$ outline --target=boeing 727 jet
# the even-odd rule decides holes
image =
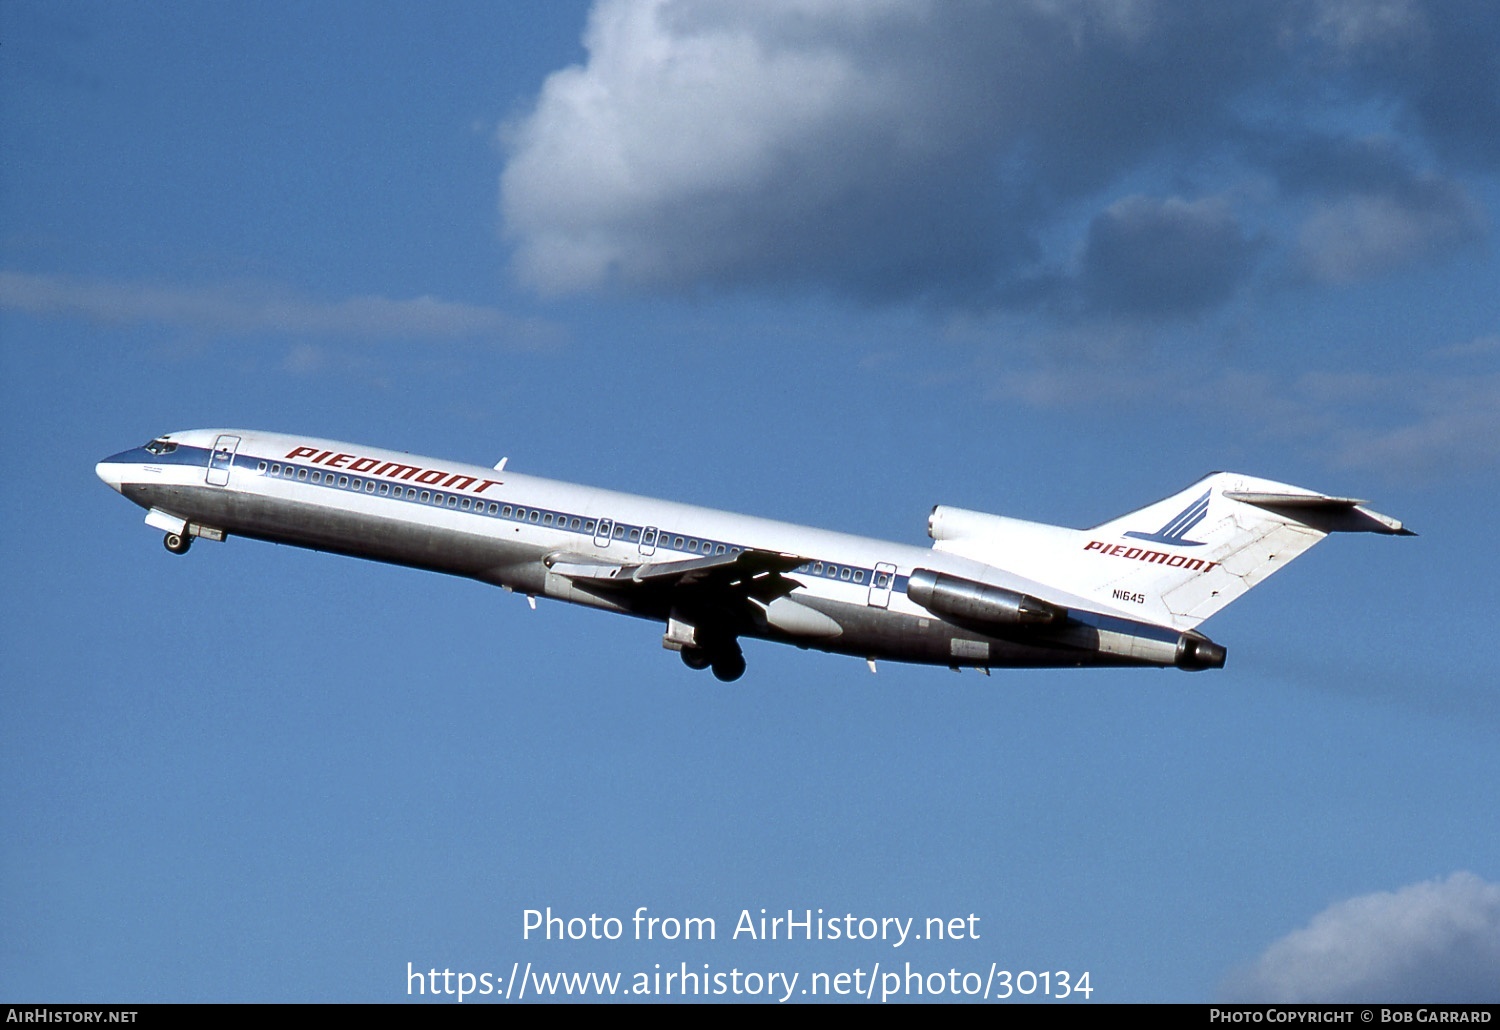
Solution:
[[[1198,625],[1334,531],[1411,535],[1398,521],[1368,509],[1363,502],[1233,473],[1215,472],[1176,494],[1092,529],[1077,530],[945,506],[931,509],[928,549],[543,479],[489,468],[319,439],[239,430],[210,429],[172,433],[103,460],[95,469],[102,480],[142,508],[173,554],[185,554],[195,538],[247,537],[463,576],[517,591],[631,615],[663,624],[663,646],[726,682],[744,674],[743,636],[865,658],[965,667],[1159,666],[1195,670],[1223,667],[1226,650],[1199,632]]]

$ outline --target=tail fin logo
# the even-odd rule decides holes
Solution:
[[[1204,542],[1185,539],[1185,534],[1206,518],[1212,489],[1206,491],[1154,533],[1130,531],[1124,533],[1124,537],[1177,546],[1202,546]]]

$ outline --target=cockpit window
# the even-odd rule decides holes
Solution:
[[[161,455],[171,453],[177,449],[177,444],[172,442],[161,439],[154,439],[143,447],[149,453],[155,455]]]

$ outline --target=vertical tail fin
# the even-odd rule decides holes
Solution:
[[[1334,531],[1413,535],[1397,521],[1365,508],[1360,500],[1330,496],[1289,485],[1231,473],[1216,473],[1175,496],[1087,531],[1082,551],[1093,563],[1091,594],[1114,600],[1117,592],[1158,598],[1172,624],[1190,630],[1260,583]]]
[[[1030,525],[987,515],[966,538],[942,540],[935,546],[994,564],[1110,608],[1183,630],[1192,629],[1335,531],[1412,535],[1400,522],[1367,509],[1360,500],[1325,495],[1294,486],[1233,473],[1214,473],[1179,493],[1094,528],[1081,531],[1035,526],[1036,531],[1017,538],[1008,530]],[[1019,548],[1005,538],[1032,541]]]

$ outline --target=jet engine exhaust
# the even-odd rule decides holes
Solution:
[[[1176,666],[1184,670],[1197,671],[1224,667],[1227,652],[1223,646],[1215,643],[1198,633],[1194,632],[1183,635],[1178,645],[1175,661]]]

